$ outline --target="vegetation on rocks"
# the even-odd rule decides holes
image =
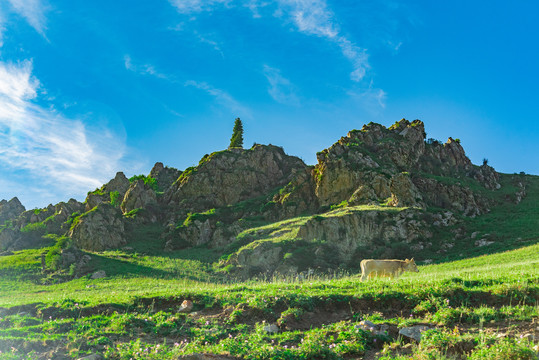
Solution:
[[[0,203],[0,359],[80,358],[95,353],[107,359],[164,359],[193,358],[246,359],[340,359],[373,358],[428,359],[533,358],[537,351],[539,332],[539,237],[539,177],[525,174],[500,174],[487,164],[472,165],[459,141],[449,138],[446,143],[427,138],[423,122],[402,119],[389,128],[373,123],[354,130],[317,155],[318,163],[312,167],[276,146],[255,144],[250,150],[236,146],[204,156],[197,166],[181,171],[156,163],[150,173],[129,178],[119,171],[113,179],[88,195],[83,204],[74,200],[27,211],[16,198]],[[359,262],[365,258],[398,258],[415,257],[420,273],[407,273],[397,280],[379,279],[359,282]],[[186,313],[181,303],[192,300],[194,308]]]

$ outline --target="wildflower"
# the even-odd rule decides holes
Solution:
[[[233,337],[232,334],[229,334],[229,338],[232,338]]]
[[[174,343],[174,347],[176,347],[180,346],[180,344],[176,342]],[[182,342],[183,342],[183,341],[182,340]]]
[[[209,325],[210,323],[210,321],[206,321],[205,325]]]

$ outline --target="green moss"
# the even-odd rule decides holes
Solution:
[[[139,180],[143,180],[144,184],[156,192],[159,191],[158,185],[156,179],[150,176],[142,175],[136,175],[129,178],[130,183],[134,183],[134,182]]]

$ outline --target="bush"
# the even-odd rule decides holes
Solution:
[[[143,180],[145,185],[147,186],[156,192],[159,191],[157,181],[156,179],[150,176],[140,175],[136,175],[129,178],[130,183],[132,183],[138,180]]]

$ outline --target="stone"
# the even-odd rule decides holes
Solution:
[[[279,327],[275,324],[270,324],[263,327],[264,331],[268,333],[278,333],[280,331]]]
[[[6,221],[15,219],[27,209],[22,205],[17,197],[13,197],[10,201],[2,200],[0,202],[0,225],[3,225]]]
[[[100,270],[93,273],[90,278],[93,279],[98,279],[105,278],[106,276],[106,272],[104,270]]]
[[[193,302],[189,300],[184,300],[181,305],[178,311],[180,313],[190,313],[192,310],[194,306]]]
[[[474,243],[476,247],[481,247],[490,245],[494,243],[494,241],[488,241],[488,240],[484,238],[479,240],[478,240]]]
[[[358,325],[354,325],[356,329],[360,329],[366,331],[373,331],[379,327],[375,324],[367,320],[362,320]]]
[[[126,244],[124,223],[122,217],[121,211],[113,206],[109,203],[101,203],[91,211],[80,216],[77,223],[68,231],[68,236],[72,238],[75,245],[80,248],[92,251],[102,251],[107,249],[118,248]]]
[[[288,184],[297,172],[308,168],[300,158],[286,155],[281,147],[270,145],[260,145],[256,144],[250,149],[235,149],[218,152],[203,157],[198,166],[184,171],[173,185],[164,193],[163,200],[169,206],[182,208],[193,212],[204,211],[208,209],[222,207],[269,193],[273,189]]]
[[[102,360],[104,359],[102,355],[98,354],[92,354],[87,356],[79,358],[77,359],[79,360]]]
[[[132,210],[139,208],[146,208],[150,205],[157,204],[157,199],[155,191],[147,186],[141,178],[132,184],[127,191],[121,204],[121,211],[125,214]]]
[[[412,181],[407,173],[399,173],[392,177],[390,186],[391,194],[392,199],[389,204],[396,207],[401,207],[410,206],[424,208],[423,199],[421,194]]]
[[[417,325],[409,327],[403,328],[399,330],[399,335],[401,335],[407,338],[412,339],[418,342],[422,341],[421,340],[421,333],[432,328],[432,327],[425,325]]]

